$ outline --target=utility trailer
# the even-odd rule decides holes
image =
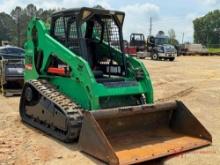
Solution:
[[[201,44],[193,44],[188,43],[184,44],[181,44],[180,47],[180,54],[185,55],[209,55],[208,49],[204,46]]]

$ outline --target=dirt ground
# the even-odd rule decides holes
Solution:
[[[179,57],[175,62],[143,60],[150,73],[153,82],[156,102],[166,101],[178,99],[183,101],[187,106],[206,127],[209,130],[213,137],[213,145],[211,146],[172,157],[170,157],[146,164],[174,165],[178,164],[183,165],[220,165],[220,57],[206,57],[194,56],[192,57]],[[7,98],[0,96],[0,164],[15,164],[19,165],[34,164],[39,164],[52,165],[56,164],[60,165],[77,164],[90,164],[103,164],[95,159],[79,152],[77,144],[65,144],[52,138],[37,130],[21,123],[18,111],[19,101],[19,97],[13,97]]]

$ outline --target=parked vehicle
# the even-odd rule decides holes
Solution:
[[[0,49],[0,81],[1,91],[3,95],[8,96],[16,95],[21,94],[21,90],[23,86],[24,80],[23,72],[24,70],[24,50],[21,48],[13,46],[7,45],[5,46],[1,46]]]
[[[171,61],[174,61],[177,55],[177,51],[173,45],[169,44],[169,40],[168,36],[167,36],[163,33],[165,32],[159,31],[157,35],[154,37],[152,36],[148,37],[147,46],[148,53],[149,51],[151,55],[150,55],[153,60],[163,59],[167,59]]]
[[[132,33],[130,36],[130,46],[132,47],[136,47],[137,52],[144,51],[146,50],[146,43],[144,34],[140,33]]]
[[[124,41],[124,51],[125,53],[130,55],[136,57],[137,53],[136,47],[134,46],[129,45],[129,42],[125,40]]]
[[[196,55],[194,54],[201,55],[208,55],[209,53],[207,48],[201,44],[197,44],[185,43],[187,44],[182,44],[180,47],[180,54],[185,55]]]
[[[162,31],[160,31],[155,37],[153,36],[149,36],[147,39],[147,43],[144,36],[144,34],[140,33],[132,33],[130,36],[130,47],[135,47],[136,49],[136,54],[137,58],[139,58],[143,59],[147,57],[151,57],[153,60],[168,59],[171,61],[174,61],[177,55],[177,51],[174,46],[169,44],[168,41],[169,39],[167,35],[166,37]]]

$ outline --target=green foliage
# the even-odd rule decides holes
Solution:
[[[18,6],[14,9],[11,11],[10,15],[9,15],[5,13],[0,13],[0,42],[3,40],[7,40],[11,42],[13,44],[18,46],[23,47],[24,43],[26,39],[26,35],[27,27],[28,23],[32,17],[37,17],[43,20],[46,24],[50,24],[50,15],[56,10],[51,9],[47,10],[43,10],[42,8],[38,9],[37,8],[34,4],[30,4],[23,8]]]
[[[168,32],[169,40],[169,44],[176,46],[180,44],[179,43],[177,39],[176,40],[176,35],[174,29],[170,29]]]
[[[11,17],[11,16],[5,13],[0,13],[0,43],[3,40],[9,40],[9,41],[13,40],[13,36],[14,36],[16,32],[15,29],[16,24],[14,20]]]
[[[208,48],[208,52],[211,53],[220,53],[220,48]]]
[[[206,15],[203,17],[198,18],[193,21],[194,27],[194,42],[196,43],[200,43],[204,45],[214,44],[218,44],[220,43],[220,39],[219,34],[220,36],[220,29],[219,31],[220,25],[220,10],[216,10],[211,12],[210,12]]]

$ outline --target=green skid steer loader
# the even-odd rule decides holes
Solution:
[[[88,8],[80,8],[66,10],[57,12],[52,15],[50,28],[46,27],[42,21],[36,18],[32,19],[28,26],[25,61],[25,83],[20,102],[20,114],[23,121],[65,142],[72,142],[78,140],[81,151],[93,156],[109,164],[131,164],[150,160],[205,146],[211,144],[212,139],[210,134],[180,101],[176,101],[160,104],[153,104],[153,91],[150,77],[142,62],[124,53],[122,29],[125,14],[122,12]]]

